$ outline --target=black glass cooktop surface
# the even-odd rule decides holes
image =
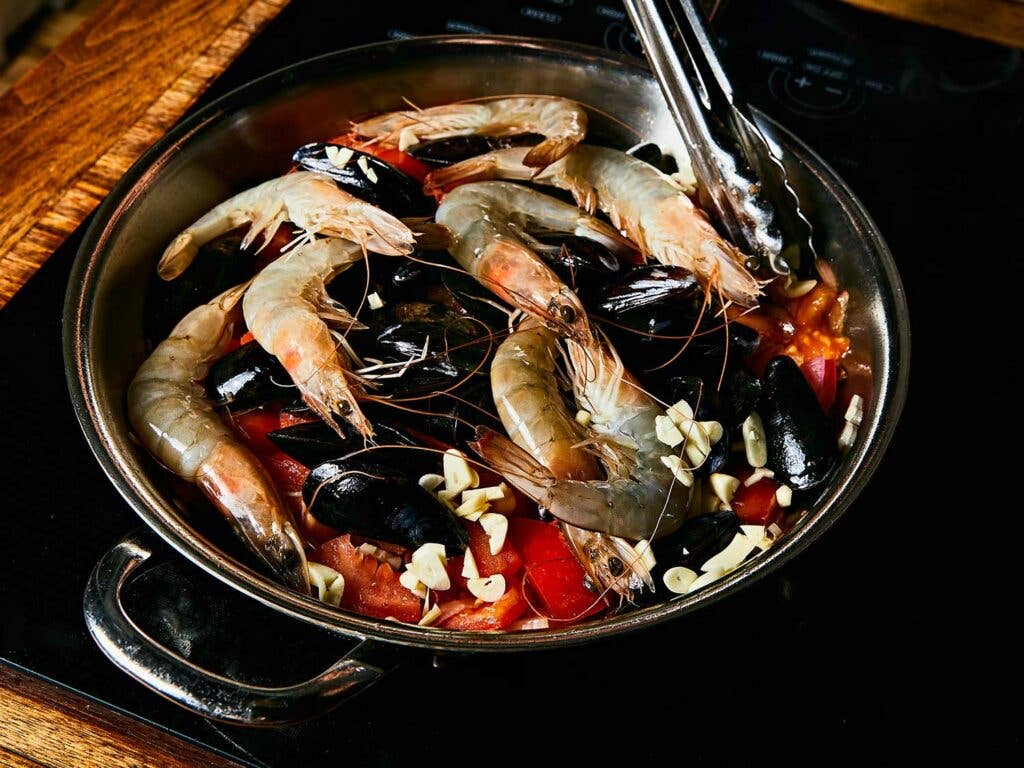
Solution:
[[[461,761],[650,760],[669,757],[698,764],[751,764],[798,753],[872,760],[909,736],[910,724],[932,699],[919,652],[939,611],[918,542],[922,516],[940,501],[938,488],[907,478],[921,447],[949,440],[932,411],[941,394],[925,382],[940,380],[949,291],[963,282],[964,263],[996,252],[1019,275],[1020,258],[995,242],[1002,224],[1020,214],[1007,169],[1019,153],[1024,117],[1024,69],[1021,52],[856,11],[837,2],[741,2],[723,3],[714,20],[730,71],[754,103],[804,139],[844,176],[872,213],[896,256],[909,296],[914,326],[913,393],[886,461],[853,509],[803,556],[744,592],[691,617],[637,635],[566,651],[513,656],[439,659],[415,653],[384,681],[321,721],[268,732],[218,726],[180,710],[126,678],[104,659],[86,634],[81,613],[83,583],[100,554],[140,523],[102,475],[79,432],[66,391],[59,337],[64,288],[80,237],[71,238],[0,314],[0,345],[7,363],[0,384],[6,419],[0,438],[4,477],[0,657],[252,765],[290,765],[330,758],[353,765],[397,765],[431,754]],[[637,41],[615,0],[536,0],[532,2],[336,3],[293,0],[203,98],[204,103],[253,77],[310,56],[364,42],[424,34],[489,32],[558,37],[638,54]],[[345,651],[336,638],[296,624],[241,598],[178,558],[168,556],[129,595],[133,612],[145,626],[206,666],[243,679],[280,684],[314,674]]]

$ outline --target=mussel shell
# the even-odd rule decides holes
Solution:
[[[683,566],[700,573],[702,565],[713,556],[726,548],[736,534],[741,532],[739,517],[731,509],[719,512],[702,514],[689,519],[675,532],[654,542],[653,548],[659,568],[663,571],[676,566]]]
[[[723,395],[724,406],[723,413],[727,421],[722,423],[737,429],[756,408],[762,396],[763,388],[762,381],[745,367],[735,368],[726,378]]]
[[[462,311],[484,323],[493,330],[507,327],[509,315],[498,308],[504,303],[478,281],[463,272],[444,269],[441,276],[442,282]]]
[[[224,356],[211,366],[205,382],[207,397],[214,405],[238,409],[252,408],[274,401],[292,402],[300,398],[298,389],[293,385],[290,376],[274,356],[265,351],[256,341],[241,346]]]
[[[407,174],[369,154],[350,148],[320,142],[304,145],[295,151],[291,159],[302,168],[328,176],[347,192],[400,218],[431,215],[435,209],[435,201],[423,194],[421,184]],[[328,160],[325,149],[330,146],[336,146],[340,149],[350,149],[355,154],[343,167],[338,168]],[[370,181],[358,165],[363,158],[378,178],[376,182]]]
[[[317,466],[310,473],[303,486],[303,498],[311,514],[318,520],[334,528],[369,538],[416,548],[428,542],[443,544],[449,554],[464,552],[468,542],[468,536],[463,526],[450,510],[432,494],[420,487],[417,480],[399,469],[399,457],[387,461],[381,458],[369,460],[330,461]]]
[[[460,161],[496,150],[519,146],[533,146],[543,140],[542,136],[535,134],[523,134],[514,136],[488,136],[476,135],[458,136],[422,143],[410,148],[409,153],[414,157],[427,165],[438,168],[448,166]]]
[[[664,173],[670,175],[678,171],[678,166],[675,160],[671,155],[667,155],[663,153],[658,145],[653,143],[646,143],[632,150],[629,154],[654,166]]]
[[[667,302],[691,304],[695,301],[703,301],[704,290],[690,271],[680,267],[657,265],[643,265],[629,270],[603,287],[597,296],[594,305],[594,312],[613,318],[619,317],[632,311]]]
[[[829,428],[828,420],[813,391],[795,362],[789,356],[779,356],[772,359],[766,368],[764,379],[764,389],[759,412],[764,424],[768,450],[768,466],[775,474],[775,479],[797,490],[806,490],[821,484],[835,466],[838,455],[837,439]]]
[[[617,257],[604,245],[588,238],[572,235],[564,236],[547,236],[537,239],[545,245],[536,251],[555,272],[565,284],[585,293],[593,286],[605,285],[620,272],[620,263]]]
[[[281,450],[307,467],[314,467],[327,461],[341,457],[366,447],[364,437],[347,421],[339,419],[338,426],[344,433],[344,437],[326,423],[320,420],[297,424],[266,433],[267,438]],[[387,421],[375,417],[374,413],[367,413],[374,426],[376,442],[383,444],[416,445],[415,441],[403,431]],[[418,457],[403,457],[407,467],[409,459]]]

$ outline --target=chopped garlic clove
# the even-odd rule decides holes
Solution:
[[[686,420],[692,420],[694,417],[694,412],[691,406],[684,400],[680,400],[665,410],[669,419],[677,425]]]
[[[776,500],[781,507],[789,507],[792,503],[793,491],[788,485],[781,485],[776,491]]]
[[[725,571],[720,569],[716,569],[711,571],[703,573],[690,583],[687,592],[692,593],[716,581],[725,575]]]
[[[325,565],[313,562],[307,562],[307,568],[311,585],[314,589],[320,601],[338,608],[345,587],[345,579],[341,573]]]
[[[642,539],[632,546],[639,556],[641,562],[646,568],[649,571],[654,569],[657,563],[650,543],[647,539]]]
[[[686,487],[693,487],[693,474],[683,463],[681,457],[674,455],[660,456],[661,462],[670,470],[677,481]]]
[[[722,424],[716,421],[703,421],[698,423],[703,429],[706,434],[711,445],[715,444],[723,438],[724,430]]]
[[[488,536],[490,552],[492,555],[496,555],[500,552],[504,545],[508,530],[508,519],[503,515],[492,513],[487,513],[480,516],[479,522]]]
[[[769,479],[774,477],[774,472],[766,468],[762,467],[757,469],[742,483],[746,487],[752,486],[761,480],[767,478]]]
[[[412,556],[412,562],[408,564],[407,570],[412,571],[423,584],[430,589],[437,591],[445,591],[451,587],[450,577],[446,569],[446,561],[444,545],[433,543],[426,543],[414,552]]]
[[[728,572],[738,567],[757,545],[749,538],[741,533],[737,533],[726,548],[712,557],[702,565],[702,570],[706,572],[718,570],[723,572]]]
[[[693,444],[704,455],[709,454],[711,444],[707,432],[700,422],[695,421],[691,419],[686,419],[677,426],[686,439],[688,444]]]
[[[479,578],[480,576],[477,564],[470,548],[467,547],[465,551],[463,567],[461,571],[461,576],[468,579]]]
[[[699,446],[692,442],[687,442],[684,452],[687,459],[693,467],[698,467],[702,465],[709,455],[709,451],[703,451]]]
[[[420,143],[414,127],[412,126],[406,126],[399,134],[398,148],[401,152],[405,152],[410,148]]]
[[[427,594],[427,589],[426,585],[422,583],[413,571],[407,570],[401,573],[399,577],[399,583],[411,592],[416,596],[422,599],[426,598]]]
[[[847,421],[839,438],[839,447],[843,450],[847,450],[852,447],[857,438],[858,430],[857,426],[851,422]]]
[[[854,394],[851,399],[844,417],[846,421],[851,423],[856,426],[860,426],[863,416],[863,398],[859,395]]]
[[[740,482],[737,478],[723,473],[712,473],[709,478],[711,486],[716,496],[723,502],[727,504],[730,503],[737,489],[739,488]]]
[[[756,541],[760,541],[764,537],[766,529],[764,525],[741,525],[740,528],[744,535]]]
[[[815,288],[818,280],[812,279],[796,281],[790,276],[781,291],[784,296],[788,298],[798,298],[805,295]]]
[[[690,569],[682,566],[679,566],[668,569],[663,575],[663,582],[668,590],[676,594],[685,594],[690,590],[690,586],[698,579],[698,574]]]
[[[756,468],[764,467],[767,462],[767,443],[763,423],[759,415],[755,412],[751,412],[741,427],[747,461],[750,466]]]
[[[418,484],[423,488],[429,492],[433,492],[444,483],[444,476],[437,474],[430,473],[422,475],[419,479]]]
[[[479,520],[482,514],[486,512],[491,507],[484,495],[475,495],[470,497],[454,510],[457,516],[471,521],[475,521]]]
[[[442,612],[438,605],[434,604],[422,617],[418,623],[421,626],[430,626],[434,624],[442,614]]]
[[[354,155],[354,151],[350,148],[330,145],[325,148],[325,153],[330,164],[339,169],[344,168]]]
[[[505,578],[500,573],[489,577],[469,579],[467,584],[469,592],[475,597],[483,601],[492,603],[497,601],[505,594],[506,588]]]
[[[585,427],[589,426],[592,420],[592,415],[589,411],[580,409],[576,414],[575,419],[579,424]]]
[[[456,500],[459,496],[461,492],[455,491],[445,490],[436,491],[436,496],[447,505],[454,510],[456,506]]]
[[[656,435],[659,441],[671,447],[677,446],[683,442],[685,438],[683,434],[668,416],[659,416],[655,417]]]
[[[450,449],[445,452],[443,460],[443,472],[445,480],[446,489],[455,492],[462,492],[468,488],[475,487],[479,484],[479,476],[467,461],[465,455],[456,449]]]
[[[385,305],[378,293],[372,292],[367,297],[367,304],[371,310],[379,310]]]

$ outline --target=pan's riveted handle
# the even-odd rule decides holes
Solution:
[[[208,718],[237,725],[272,726],[298,722],[320,715],[380,678],[385,673],[379,668],[362,662],[353,656],[363,647],[363,643],[317,676],[297,684],[281,687],[269,687],[244,684],[201,668],[162,645],[147,634],[128,616],[121,598],[123,588],[153,554],[142,533],[133,533],[120,541],[101,558],[90,575],[84,595],[84,612],[89,632],[104,654],[121,670],[159,694],[179,705]]]

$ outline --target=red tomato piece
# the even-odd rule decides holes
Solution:
[[[506,593],[494,603],[480,603],[472,607],[468,606],[448,617],[444,617],[446,610],[442,606],[442,617],[444,621],[439,625],[448,629],[486,631],[504,630],[526,612],[529,606],[524,596],[518,579],[508,580]]]
[[[767,525],[774,521],[778,514],[779,509],[776,497],[776,491],[780,485],[774,480],[767,477],[750,486],[742,485],[738,488],[731,502],[732,507],[743,524],[762,525]]]
[[[280,450],[259,454],[258,457],[267,469],[279,490],[286,494],[301,494],[302,486],[310,471],[307,467]]]
[[[251,342],[255,340],[253,335],[250,331],[246,331],[240,338],[238,344],[240,346],[244,345]]]
[[[422,615],[422,601],[399,583],[398,575],[390,566],[360,552],[352,543],[348,535],[343,535],[329,541],[317,548],[311,557],[313,561],[329,566],[343,575],[346,580],[340,607],[368,616],[380,618],[392,617],[408,623],[417,623]]]
[[[310,412],[301,413],[296,413],[288,411],[281,411],[279,418],[279,428],[284,428],[300,424],[318,421],[320,420]]]
[[[502,549],[495,555],[491,555],[489,539],[480,524],[475,522],[467,522],[466,526],[470,540],[469,545],[479,572],[482,577],[500,574],[507,578],[519,571],[522,566],[522,559],[512,543],[507,538]]]
[[[378,143],[368,143],[364,140],[349,134],[330,139],[330,143],[345,145],[371,155],[403,172],[422,183],[430,171],[429,167],[411,155],[396,148],[383,146]]]
[[[837,381],[837,361],[833,359],[827,359],[823,357],[817,357],[806,360],[800,368],[815,394],[823,410],[828,413],[835,401]]]
[[[240,436],[249,448],[258,454],[275,453],[280,450],[266,437],[267,432],[274,431],[280,427],[280,415],[276,408],[265,407],[243,413],[233,414],[229,417],[229,423]]]
[[[538,608],[542,615],[552,620],[567,621],[579,620],[604,610],[606,606],[604,598],[588,590],[584,585],[585,571],[577,560],[573,559],[554,560],[528,565],[524,571],[524,584],[538,599],[540,604]]]
[[[553,522],[549,523],[523,518],[517,518],[509,521],[508,539],[519,553],[524,563],[529,564],[541,563],[556,560],[575,559],[574,553],[563,538],[558,524]]]

